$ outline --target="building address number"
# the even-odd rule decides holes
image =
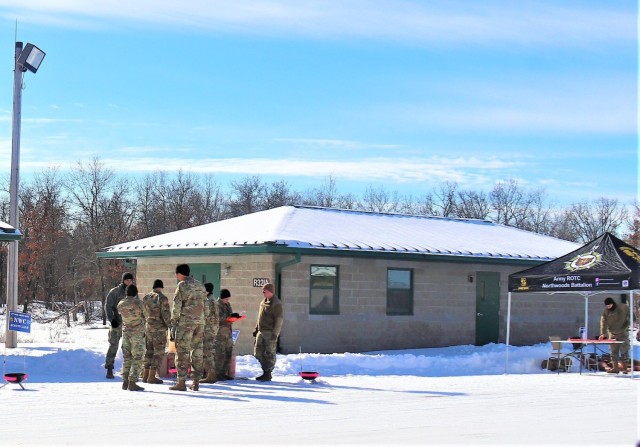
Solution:
[[[270,278],[253,278],[253,287],[261,287],[270,282],[269,279]]]

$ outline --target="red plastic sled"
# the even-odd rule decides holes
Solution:
[[[27,380],[28,376],[28,374],[24,373],[4,373],[3,377],[6,383],[0,387],[1,388],[5,386],[9,383],[18,384],[23,390],[25,389],[23,385],[22,384],[23,381]]]
[[[227,317],[225,321],[228,322],[232,323],[237,321],[245,319],[246,317],[247,316],[243,315],[239,317]]]
[[[319,372],[311,371],[301,371],[300,373],[299,371],[299,376],[305,380],[309,380],[312,381],[316,379],[316,378],[320,376]]]

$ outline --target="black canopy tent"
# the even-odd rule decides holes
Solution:
[[[506,345],[507,349],[506,368],[508,370],[508,353],[510,338],[511,293],[569,293],[582,295],[585,299],[585,327],[588,327],[588,297],[598,294],[616,292],[627,292],[629,296],[630,321],[633,321],[633,290],[640,290],[640,251],[607,232],[576,250],[556,259],[528,269],[509,275]],[[629,338],[633,341],[633,325],[630,323]],[[631,362],[633,366],[633,349],[630,349]]]

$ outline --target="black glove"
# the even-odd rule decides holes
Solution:
[[[170,337],[169,335],[170,341],[175,341],[176,335],[176,328],[175,326],[171,326],[170,331]]]
[[[240,315],[237,313],[232,313],[228,316],[235,318],[240,318]]]
[[[115,318],[109,323],[111,323],[111,327],[114,328],[118,328],[120,324],[119,325],[119,321]]]
[[[257,337],[258,332],[257,328],[255,331],[254,329],[253,336],[254,338]]]

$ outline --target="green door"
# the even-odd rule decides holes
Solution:
[[[476,340],[475,344],[479,346],[491,343],[497,343],[499,339],[500,282],[500,274],[495,272],[477,272],[476,277]]]
[[[218,297],[220,290],[220,273],[221,269],[220,264],[205,263],[201,263],[195,264],[189,264],[191,277],[193,277],[202,283],[213,283],[214,287],[214,295]]]

